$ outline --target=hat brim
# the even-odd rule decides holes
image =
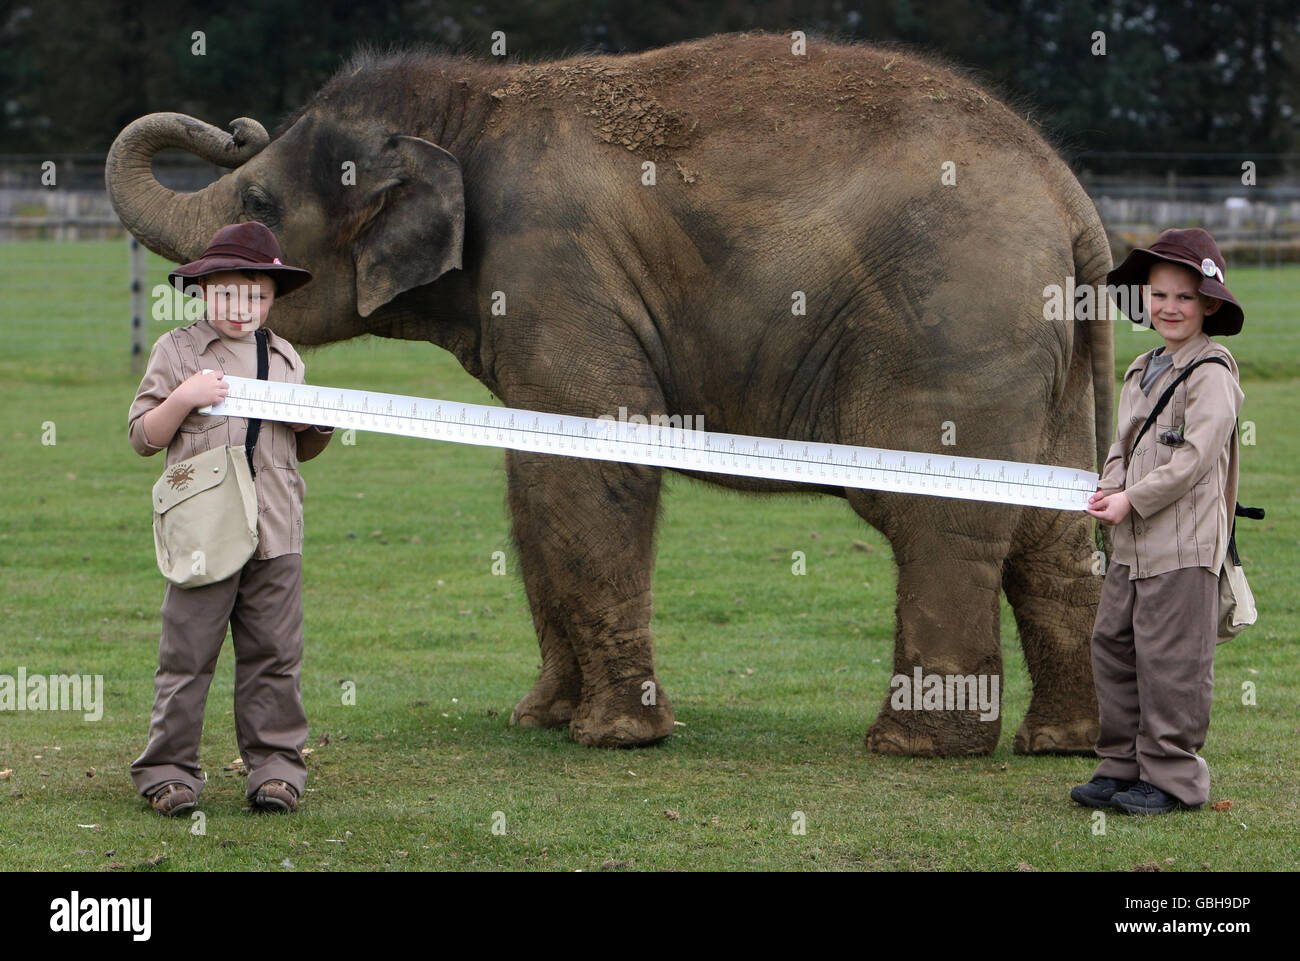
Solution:
[[[210,274],[226,271],[257,271],[272,275],[276,285],[276,296],[282,296],[308,283],[312,278],[312,274],[304,269],[281,264],[266,264],[230,257],[208,257],[180,266],[169,273],[168,282],[177,287],[177,279],[194,280]]]
[[[1134,248],[1121,264],[1107,274],[1107,284],[1115,287],[1130,286],[1142,287],[1147,284],[1150,266],[1158,260],[1187,267],[1195,272],[1200,279],[1199,293],[1222,302],[1220,308],[1204,318],[1203,331],[1208,336],[1235,335],[1243,329],[1244,312],[1234,296],[1218,278],[1205,275],[1198,264],[1181,258],[1160,254],[1145,248]],[[1143,296],[1139,293],[1138,298],[1140,303]]]

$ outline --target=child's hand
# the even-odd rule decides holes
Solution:
[[[193,374],[176,388],[175,393],[181,394],[189,408],[193,409],[219,403],[224,400],[229,391],[229,384],[224,381],[224,373],[220,371],[207,371]]]
[[[1116,491],[1106,495],[1099,489],[1090,497],[1086,512],[1108,525],[1112,526],[1121,522],[1127,517],[1131,510],[1131,505],[1125,491]]]
[[[1109,495],[1099,487],[1089,498],[1088,504],[1090,508],[1103,500]]]

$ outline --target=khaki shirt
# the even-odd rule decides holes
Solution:
[[[253,558],[262,559],[303,552],[303,501],[307,485],[297,470],[298,463],[316,457],[329,443],[334,428],[311,427],[298,433],[285,423],[263,419],[254,450],[255,485],[258,501],[258,547]],[[148,365],[128,415],[128,439],[135,452],[147,457],[163,449],[147,441],[141,422],[144,413],[157,406],[187,377],[206,368],[246,378],[256,378],[256,351],[225,338],[206,319],[162,334],[153,346]],[[194,410],[185,417],[167,448],[166,467],[213,448],[227,444],[243,450],[248,422],[244,417],[210,417]],[[304,384],[305,365],[290,343],[268,329],[268,380]]]
[[[1205,567],[1218,575],[1225,558],[1237,498],[1239,445],[1235,425],[1244,398],[1235,361],[1226,348],[1201,333],[1176,351],[1171,367],[1159,375],[1144,396],[1139,383],[1154,350],[1140,355],[1126,371],[1119,405],[1116,440],[1107,457],[1098,486],[1106,493],[1124,489],[1133,508],[1128,517],[1113,528],[1114,561],[1130,567],[1130,579],[1144,578],[1187,567]],[[1223,357],[1230,369],[1210,363],[1197,368],[1177,389],[1165,409],[1144,435],[1130,462],[1127,456],[1135,436],[1167,386],[1193,362],[1211,356]],[[1159,441],[1162,432],[1184,426],[1184,443],[1175,446]]]

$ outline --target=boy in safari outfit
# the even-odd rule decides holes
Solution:
[[[1136,249],[1106,279],[1111,286],[1141,286],[1150,322],[1165,344],[1136,358],[1125,374],[1119,407],[1117,434],[1087,512],[1113,527],[1113,551],[1091,640],[1100,727],[1096,751],[1102,759],[1091,781],[1070,791],[1080,804],[1141,814],[1200,808],[1209,798],[1210,770],[1199,753],[1209,728],[1219,608],[1218,581],[1227,550],[1237,500],[1238,468],[1237,418],[1244,398],[1232,353],[1207,335],[1234,335],[1243,328],[1243,311],[1226,286],[1224,261],[1212,237],[1202,229],[1165,230],[1149,249]],[[1219,357],[1227,364],[1203,363],[1190,373],[1129,456],[1137,434],[1166,388],[1194,362]]]
[[[205,701],[228,624],[235,647],[235,718],[238,746],[248,773],[246,793],[255,808],[293,812],[307,777],[302,755],[308,729],[299,687],[303,643],[301,593],[303,528],[302,501],[306,489],[296,464],[315,457],[328,445],[333,429],[263,420],[254,447],[253,467],[258,506],[258,548],[240,571],[221,581],[187,589],[168,583],[161,611],[163,624],[148,745],[130,769],[135,785],[159,813],[170,817],[195,808],[204,780],[198,756]],[[129,440],[135,452],[148,457],[166,448],[168,467],[221,444],[243,448],[248,424],[246,418],[201,416],[196,409],[223,400],[229,389],[223,375],[257,377],[256,329],[264,324],[274,300],[311,280],[310,272],[283,264],[278,241],[265,225],[254,222],[222,227],[199,260],[175,269],[168,278],[174,284],[199,279],[207,302],[206,319],[165,333],[156,342],[129,414]],[[268,379],[303,384],[306,370],[291,344],[268,329]]]

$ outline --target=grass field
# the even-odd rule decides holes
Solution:
[[[893,759],[869,755],[860,742],[891,675],[894,573],[887,544],[837,499],[742,497],[668,475],[655,590],[657,665],[683,726],[658,748],[610,752],[576,746],[564,732],[508,728],[510,709],[536,678],[537,646],[518,574],[492,575],[492,552],[509,550],[502,452],[365,433],[306,464],[305,655],[302,690],[311,725],[308,794],[294,817],[258,816],[246,810],[243,778],[227,768],[236,756],[232,710],[233,653],[227,644],[209,698],[202,754],[210,779],[201,798],[207,833],[154,815],[135,793],[127,768],[145,745],[164,584],[154,565],[148,494],[163,458],[140,459],[126,443],[126,414],[140,376],[130,370],[124,243],[0,245],[0,399],[3,403],[0,674],[103,674],[106,714],[95,724],[64,712],[0,713],[0,869],[155,871],[425,869],[655,869],[1128,870],[1151,861],[1168,871],[1296,869],[1300,716],[1298,533],[1296,396],[1300,386],[1300,269],[1232,271],[1232,286],[1247,310],[1246,333],[1232,339],[1258,444],[1243,448],[1242,502],[1267,506],[1266,522],[1244,522],[1239,540],[1262,615],[1258,626],[1218,651],[1212,727],[1204,753],[1213,772],[1212,800],[1232,807],[1142,820],[1112,814],[1102,835],[1066,792],[1091,774],[1092,760],[1014,756],[1010,744],[1028,703],[1028,681],[1009,608],[1002,617],[1006,671],[1001,744],[992,756],[969,759]],[[311,382],[491,403],[488,392],[434,346],[369,339],[304,352]],[[1119,331],[1118,372],[1156,337]],[[791,551],[807,552],[808,576],[791,576]],[[356,706],[343,706],[340,681],[356,682]],[[164,262],[150,255],[150,284],[164,279]],[[43,423],[54,422],[57,444],[42,445]],[[1242,705],[1243,682],[1254,683],[1257,704]],[[806,834],[792,832],[795,811],[806,816]]]

